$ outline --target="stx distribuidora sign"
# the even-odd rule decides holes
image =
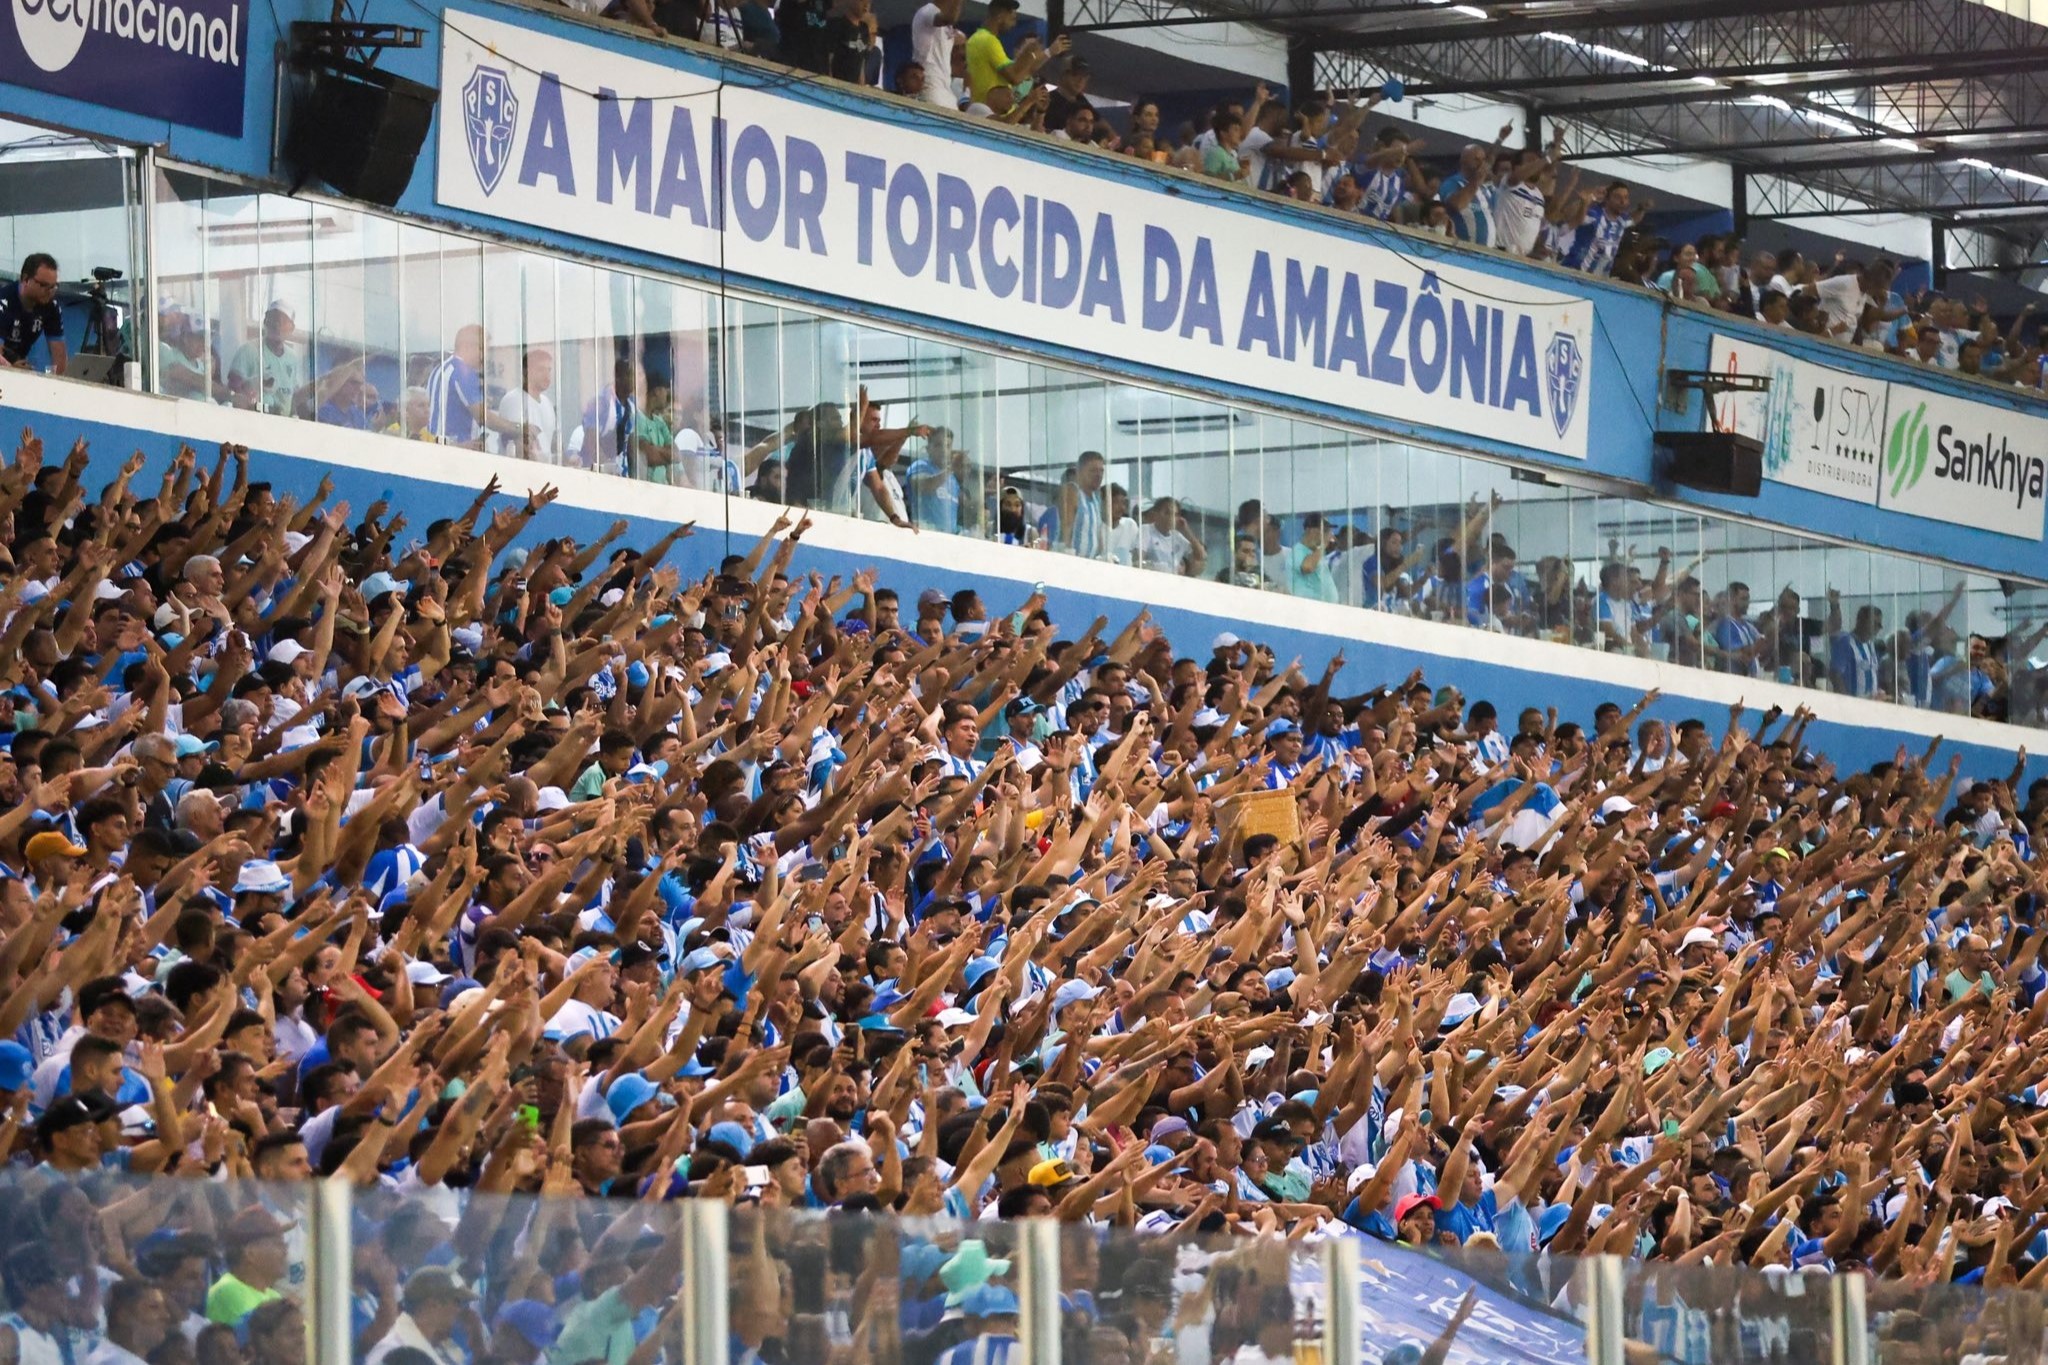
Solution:
[[[1764,473],[1771,479],[1898,512],[2030,540],[2042,538],[2048,479],[2048,419],[1903,383],[1848,373],[1747,341],[1715,335],[1710,368],[1721,374],[1768,376],[1770,392],[1723,395],[1714,402],[1717,426],[1758,439],[1764,445]]]

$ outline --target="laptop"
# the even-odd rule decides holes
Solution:
[[[119,373],[124,357],[98,354],[83,354],[72,357],[67,367],[66,377],[85,383],[116,384],[120,382]]]

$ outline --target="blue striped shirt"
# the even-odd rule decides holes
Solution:
[[[482,380],[478,371],[458,355],[450,353],[433,371],[428,384],[430,407],[428,428],[439,441],[452,444],[470,444],[480,433],[475,409],[483,400]]]

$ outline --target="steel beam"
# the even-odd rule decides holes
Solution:
[[[1694,4],[1656,3],[1637,8],[1617,7],[1582,16],[1555,13],[1510,15],[1482,20],[1393,29],[1340,31],[1326,36],[1325,43],[1332,50],[1374,51],[1480,39],[1532,36],[1547,31],[1570,31],[1574,35],[1667,23],[1684,23],[1719,17],[1733,19],[1808,12],[1825,6],[1799,0],[1698,0]],[[1352,18],[1369,19],[1385,11],[1376,7],[1353,11]],[[1441,14],[1442,6],[1428,6]]]
[[[1865,217],[1879,214],[1921,216],[1951,221],[1959,214],[1983,214],[1996,213],[2003,216],[1980,223],[1973,220],[1970,226],[1989,226],[2004,222],[2022,222],[2048,217],[2048,204],[2017,203],[2008,205],[1936,203],[1917,204],[1889,204],[1865,210],[1847,209],[1823,209],[1777,212],[1754,212],[1751,217],[1780,221]]]
[[[1560,159],[1567,162],[1664,156],[1706,157],[1739,159],[1776,151],[1861,146],[1897,138],[1944,143],[1960,139],[1983,139],[2009,135],[2048,134],[2048,123],[2017,126],[1934,130],[1910,133],[1891,130],[1725,143],[1704,142],[1663,146],[1640,146],[1569,153]],[[2007,151],[2012,144],[1995,144],[1982,148],[1950,150],[1951,154],[1979,154],[1994,155]],[[1912,155],[1901,151],[1899,157]]]
[[[2040,70],[2045,59],[2037,53],[2013,64],[2009,71],[1969,70],[1944,76],[1938,70],[1912,75],[1891,74],[1815,76],[1803,79],[1795,77],[1779,84],[1734,88],[1711,89],[1702,86],[1666,91],[1641,91],[1624,98],[1541,102],[1545,115],[1573,118],[1633,110],[1659,104],[1695,104],[1746,100],[1754,96],[1773,96],[1784,99],[1784,92],[1793,90],[1840,89],[1866,89],[1876,86],[1931,86],[1946,80],[1990,74],[2023,74]],[[1905,137],[1914,135],[1903,129],[1890,135]]]
[[[1988,160],[1993,156],[2003,159],[2048,154],[2048,140],[2036,139],[1988,148],[1942,148],[1914,153],[1899,149],[1888,153],[1836,158],[1809,159],[1789,159],[1771,162],[1773,169],[1786,173],[1819,172],[1959,161],[1965,158]]]
[[[2033,71],[2048,65],[2048,47],[1917,55],[1890,55],[1853,58],[1825,58],[1755,65],[1696,66],[1666,69],[1634,67],[1584,74],[1560,74],[1503,80],[1469,81],[1412,85],[1407,92],[1414,97],[1479,94],[1513,94],[1562,89],[1595,89],[1692,82],[1703,78],[1729,82],[1769,82],[1737,89],[1696,88],[1701,98],[1728,98],[1771,93],[1789,83],[1810,84],[1798,78],[1816,78],[1810,83],[1856,85],[1956,79],[1963,76]]]

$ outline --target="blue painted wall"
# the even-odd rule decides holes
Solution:
[[[1583,464],[1463,436],[1443,442],[1529,463],[1590,471],[1642,486],[1656,482],[1652,434],[1658,428],[1696,428],[1698,415],[1659,409],[1659,378],[1664,368],[1704,368],[1712,332],[1742,326],[1727,317],[1670,305],[1643,291],[1410,236],[1388,237],[1401,251],[1418,258],[1455,260],[1531,286],[1582,289],[1596,304],[1589,459]],[[281,47],[292,20],[327,17],[317,0],[281,0],[247,8],[250,53],[245,131],[238,140],[0,85],[0,114],[66,126],[119,142],[157,144],[175,158],[278,184],[271,149]],[[1669,498],[1859,542],[1958,561],[2003,574],[2032,577],[2048,574],[2040,543],[1915,518],[1769,484],[1757,500],[1731,500],[1671,487],[1659,490]],[[646,40],[613,26],[579,20],[562,12],[484,0],[493,16],[563,37],[750,86],[770,86],[792,99],[865,113],[881,123],[929,128],[935,114],[810,78],[717,59],[706,50]],[[1165,176],[1131,161],[1068,149],[1050,140],[1015,136],[964,122],[954,135],[985,144],[992,152],[1058,163],[1169,196],[1201,199],[1264,219],[1275,216],[1333,232],[1360,232],[1321,211],[1270,199],[1258,200],[1197,179]],[[1276,404],[1274,394],[1233,386],[1226,377],[1159,372],[1135,360],[1079,354],[1021,337],[936,318],[903,316],[879,301],[806,296],[766,280],[750,284],[804,303],[835,307],[880,321],[941,328],[972,342],[995,342],[1077,364],[1112,366],[1132,377],[1205,391],[1221,399]],[[419,217],[546,246],[588,251],[590,245],[522,224],[439,208],[433,201],[435,138],[430,134],[399,210]],[[394,73],[435,84],[439,67],[439,13],[416,0],[365,0],[357,19],[423,27],[427,37],[422,50],[389,53],[383,64]],[[1911,372],[1922,384],[2017,408],[2022,402],[1987,388],[1782,334],[1774,342],[1845,369],[1895,378]],[[715,282],[715,273],[608,247],[610,258]],[[1428,428],[1367,415],[1376,427],[1417,440],[1442,440]],[[1357,421],[1361,414],[1316,403],[1284,403],[1305,415]]]

